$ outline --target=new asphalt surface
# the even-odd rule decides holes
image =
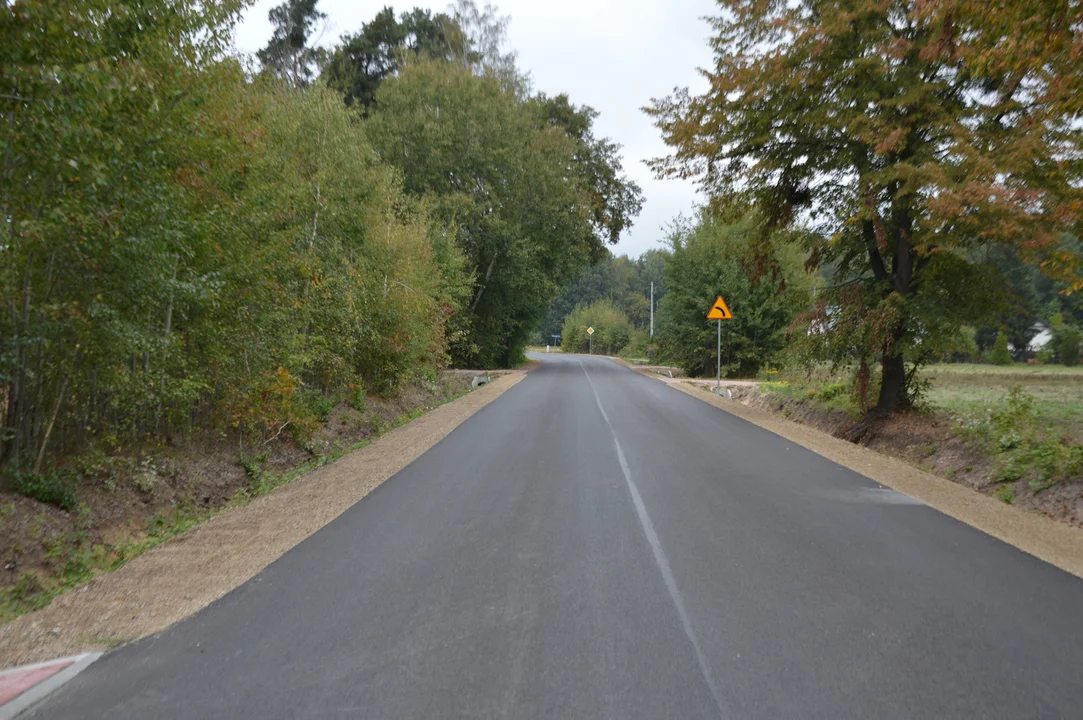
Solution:
[[[264,720],[295,718],[1083,718],[1083,581],[770,433],[604,358],[548,355],[544,364],[384,485],[241,587],[186,621],[109,654],[26,714],[44,718],[150,718]]]

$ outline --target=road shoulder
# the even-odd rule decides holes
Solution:
[[[500,377],[457,400],[441,406],[335,462],[314,471],[246,505],[232,508],[109,573],[57,598],[50,605],[0,627],[0,667],[9,667],[77,653],[102,651],[128,641],[151,635],[194,613],[240,585],[335,518],[452,432],[456,427],[526,377],[524,372],[514,372]]]
[[[908,495],[939,511],[1083,579],[1083,531],[1040,515],[1009,506],[998,500],[918,469],[904,462],[837,438],[810,427],[781,418],[765,411],[722,398],[707,390],[683,383],[665,383],[670,387],[716,407],[821,455],[880,484]]]

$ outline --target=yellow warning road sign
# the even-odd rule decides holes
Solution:
[[[722,297],[718,295],[718,297],[707,315],[707,319],[714,320],[726,320],[733,319],[733,315],[730,309]]]
[[[593,327],[588,327],[587,329],[587,333],[590,335],[591,335],[595,332],[594,331]]]

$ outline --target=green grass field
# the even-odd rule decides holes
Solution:
[[[1067,367],[1051,365],[1029,365],[998,366],[971,364],[943,364],[927,367],[920,376],[931,382],[927,399],[930,405],[954,415],[979,415],[1003,405],[1013,387],[1017,385],[1034,398],[1034,410],[1039,417],[1060,425],[1073,434],[1080,434],[1083,429],[1083,367]]]
[[[1079,481],[1083,476],[1083,368],[1048,365],[1013,365],[944,364],[925,367],[917,377],[927,384],[922,400],[923,411],[951,419],[952,434],[968,439],[970,457],[991,459],[986,480],[998,485],[997,497],[1011,504],[1021,492],[1031,497],[1061,482]],[[832,372],[826,366],[812,372],[782,371],[778,382],[765,383],[762,387],[769,392],[814,402],[822,408],[845,411],[856,420],[860,415],[852,389],[852,375],[848,372]],[[972,465],[965,456],[960,462]]]

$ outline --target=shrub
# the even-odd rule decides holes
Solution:
[[[42,473],[35,473],[27,471],[16,471],[13,475],[13,487],[18,493],[44,503],[53,505],[65,510],[70,510],[75,507],[78,499],[76,493],[77,478],[70,472],[54,468]]]
[[[994,365],[1005,366],[1012,364],[1012,356],[1009,348],[1007,335],[1002,331],[997,334],[994,345],[989,354],[989,362]]]
[[[616,307],[612,301],[604,299],[585,306],[578,306],[566,317],[562,331],[562,338],[565,350],[571,352],[585,352],[592,346],[595,354],[613,354],[625,348],[631,339],[633,330],[632,324],[621,310]],[[587,333],[588,327],[593,327],[595,332],[592,338]]]
[[[741,209],[733,206],[716,216],[704,211],[695,223],[676,228],[669,239],[673,253],[665,268],[667,292],[660,302],[656,337],[663,355],[690,375],[714,377],[718,360],[719,326],[705,317],[719,295],[723,296],[735,317],[721,324],[722,375],[754,378],[763,365],[775,362],[787,343],[786,330],[811,299],[811,282],[804,269],[805,258],[797,236],[776,230],[754,211],[735,220],[731,217]]]
[[[628,358],[642,358],[647,356],[647,349],[650,342],[650,338],[648,332],[644,330],[633,330],[629,341],[620,352],[620,356]]]
[[[320,390],[309,388],[304,388],[295,394],[296,410],[303,416],[310,416],[322,422],[326,422],[332,412],[334,405],[333,401]]]
[[[1066,366],[1075,366],[1079,364],[1083,342],[1083,334],[1078,327],[1067,325],[1054,329],[1052,342],[1055,361]]]
[[[1004,408],[990,413],[986,420],[973,424],[966,432],[984,443],[989,450],[997,455],[997,462],[991,477],[997,482],[1012,482],[1025,478],[1032,491],[1039,492],[1048,488],[1058,481],[1079,477],[1083,472],[1083,446],[1069,439],[1050,433],[1043,424],[1034,404],[1034,399],[1017,385],[1011,390]]]

